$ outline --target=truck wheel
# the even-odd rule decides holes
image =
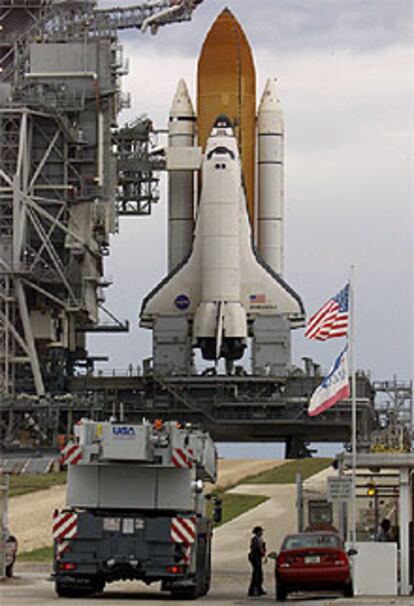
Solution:
[[[193,587],[174,589],[171,590],[171,596],[175,599],[187,600],[191,600],[196,599],[200,595],[197,590],[198,590],[197,585],[194,585]]]
[[[56,594],[60,597],[66,597],[68,598],[73,597],[77,597],[76,591],[74,588],[70,588],[66,586],[62,586],[59,582],[55,582],[55,590]]]
[[[200,595],[207,595],[210,588],[211,578],[211,542],[208,537],[204,541],[204,555],[203,560],[204,564],[203,569],[203,583],[202,590]]]
[[[84,591],[89,592],[89,596],[90,595],[97,593],[101,593],[104,589],[105,585],[105,580],[103,576],[99,575],[95,576],[93,576],[89,578],[90,584],[90,588],[85,587]]]
[[[62,584],[56,580],[55,587],[56,594],[60,597],[80,598],[92,596],[95,591],[93,588],[72,587]]]

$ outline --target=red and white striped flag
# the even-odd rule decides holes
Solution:
[[[309,416],[315,416],[332,407],[337,402],[349,398],[350,394],[350,390],[348,374],[347,353],[347,348],[345,348],[336,359],[332,367],[324,378],[322,382],[315,391],[312,396],[309,404],[308,413]]]
[[[349,319],[349,294],[350,286],[349,282],[338,294],[327,301],[320,310],[315,313],[310,319],[304,335],[310,339],[314,339],[324,341],[331,338],[347,336]]]

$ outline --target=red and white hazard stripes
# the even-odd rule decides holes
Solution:
[[[178,448],[174,448],[171,460],[174,466],[178,468],[187,468],[191,469],[193,466],[193,450],[189,448],[188,449],[184,448]]]
[[[189,565],[191,561],[191,548],[192,546],[190,545],[185,547],[185,551],[182,556],[182,560],[185,565]]]
[[[172,542],[177,543],[181,543],[187,546],[191,545],[195,542],[196,536],[196,516],[186,517],[178,516],[171,519],[171,538]]]
[[[61,451],[61,456],[60,461],[62,465],[69,465],[69,464],[73,465],[78,463],[82,458],[82,449],[80,445],[70,441]]]
[[[69,548],[70,542],[65,540],[63,541],[59,541],[57,542],[56,555],[58,559],[61,558],[61,557],[65,551]]]
[[[78,529],[78,517],[76,513],[69,511],[64,511],[56,514],[53,519],[53,526],[52,531],[54,540],[59,541],[67,540],[73,538],[77,535]]]

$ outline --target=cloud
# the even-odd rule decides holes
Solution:
[[[277,50],[278,54],[294,54],[309,50],[337,51],[341,49],[346,49],[356,52],[368,52],[392,45],[397,42],[410,45],[413,37],[413,18],[414,4],[409,0],[363,0],[346,0],[291,0],[287,1],[262,0],[254,2],[250,0],[205,0],[194,13],[191,22],[169,25],[161,28],[156,38],[133,31],[126,32],[125,39],[133,39],[139,37],[141,47],[151,46],[157,38],[165,48],[178,47],[184,55],[193,56],[198,53],[204,38],[211,24],[225,6],[230,8],[243,26],[251,43],[256,49],[264,48]],[[99,5],[112,6],[112,2],[108,0]],[[127,0],[122,0],[119,5],[132,4]]]

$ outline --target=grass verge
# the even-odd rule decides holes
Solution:
[[[27,494],[33,492],[50,488],[52,486],[64,484],[66,483],[67,475],[66,470],[61,472],[58,472],[45,474],[27,475],[10,475],[10,487],[9,496],[12,497]]]
[[[20,553],[18,553],[17,558],[17,562],[51,562],[53,558],[53,550],[52,546],[47,546],[49,547],[44,547]]]
[[[299,459],[285,463],[281,466],[273,468],[245,479],[240,483],[259,484],[278,484],[295,483],[296,479],[296,473],[301,473],[303,479],[306,479],[328,467],[332,462],[332,458],[324,458],[317,457],[313,458]]]
[[[222,499],[223,520],[219,523],[215,523],[214,526],[217,527],[222,525],[237,517],[243,513],[251,509],[268,500],[268,497],[259,495],[230,494],[226,492],[216,491],[211,495]],[[213,500],[209,500],[207,506],[207,516],[212,518],[213,512]]]

